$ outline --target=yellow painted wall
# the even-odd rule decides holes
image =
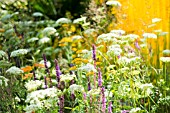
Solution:
[[[165,32],[169,32],[170,34],[170,0],[118,0],[122,5],[117,14],[118,21],[118,25],[115,27],[118,29],[122,29],[126,31],[128,33],[132,33],[139,34],[142,38],[142,34],[147,32],[152,33],[154,33],[153,30],[157,30],[160,29]],[[170,49],[170,36],[169,34],[165,37],[159,37],[157,40],[153,41],[152,39],[151,45],[153,50],[157,55],[156,50],[158,47],[157,47],[156,43],[158,40],[159,49],[159,57],[162,56],[162,50],[166,49]],[[147,27],[152,25],[152,19],[155,18],[159,18],[163,20],[161,21],[154,26],[152,27]],[[157,58],[155,54],[154,61],[158,60],[158,56]]]
[[[130,33],[136,33],[140,35],[141,35],[146,32],[153,32],[153,30],[162,29],[162,31],[169,32],[170,30],[170,0],[119,0],[122,5],[122,6],[119,11],[118,15],[118,19],[119,23],[117,27],[117,28],[121,29],[120,28]],[[152,24],[152,19],[155,18],[159,18],[163,20],[155,26],[149,28],[148,26]],[[170,38],[168,36],[167,39],[168,43],[170,40],[169,40]],[[167,46],[170,50],[170,45],[168,46]]]

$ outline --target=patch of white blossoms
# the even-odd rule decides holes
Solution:
[[[12,54],[9,56],[14,57],[15,57],[24,55],[28,53],[28,50],[26,49],[20,49],[16,50],[10,53]]]
[[[51,41],[51,39],[47,37],[44,37],[39,40],[39,45],[47,43],[50,43]]]
[[[22,72],[24,71],[19,68],[15,66],[13,66],[7,70],[6,73],[8,73],[14,75],[19,75],[25,72]]]
[[[25,107],[25,109],[26,113],[32,113],[34,110],[34,112],[43,108],[50,109],[48,108],[53,107],[57,105],[58,103],[58,98],[59,90],[58,90],[55,88],[46,88],[48,89],[37,90],[30,93],[29,92],[25,101],[25,102],[29,104]]]
[[[35,80],[31,80],[27,82],[26,81],[25,86],[28,92],[37,90],[39,88],[45,83],[39,80],[37,80],[33,81]]]
[[[143,36],[145,38],[150,38],[157,39],[157,35],[153,33],[144,33]]]
[[[8,86],[8,81],[10,81],[6,78],[2,76],[0,76],[0,86],[4,86],[2,85],[6,86],[4,87]]]

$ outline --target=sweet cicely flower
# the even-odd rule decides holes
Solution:
[[[170,57],[160,57],[160,60],[165,63],[166,63],[170,62]]]

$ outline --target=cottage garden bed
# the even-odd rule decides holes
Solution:
[[[134,34],[128,34],[126,31],[113,29],[109,31],[101,30],[101,20],[99,23],[92,27],[85,16],[77,19],[71,20],[68,18],[61,18],[56,21],[50,20],[41,20],[42,14],[38,12],[34,13],[32,18],[37,18],[37,21],[15,21],[19,14],[18,12],[12,13],[2,10],[0,34],[1,45],[0,56],[0,93],[1,97],[0,108],[0,112],[4,112],[49,113],[93,113],[95,112],[110,113],[168,113],[169,107],[170,107],[169,76],[167,71],[170,60],[170,50],[164,50],[163,53],[164,57],[160,57],[160,68],[157,68],[152,65],[152,53],[146,40],[155,40],[160,36],[153,33],[145,33],[141,36]],[[106,5],[111,5],[109,1]],[[113,3],[112,7],[116,7]]]

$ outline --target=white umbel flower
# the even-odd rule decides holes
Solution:
[[[16,50],[10,53],[12,54],[9,56],[14,57],[15,57],[24,55],[28,53],[28,50],[26,49],[20,49]]]
[[[22,72],[24,71],[19,68],[15,66],[13,66],[7,70],[6,73],[8,73],[14,75],[19,75],[25,72]]]
[[[160,60],[165,63],[166,63],[170,62],[170,57],[160,57]]]
[[[106,2],[106,5],[116,6],[121,7],[121,3],[118,1],[114,0],[110,0]]]
[[[157,39],[157,35],[153,33],[144,33],[143,36],[145,38],[150,38]]]

